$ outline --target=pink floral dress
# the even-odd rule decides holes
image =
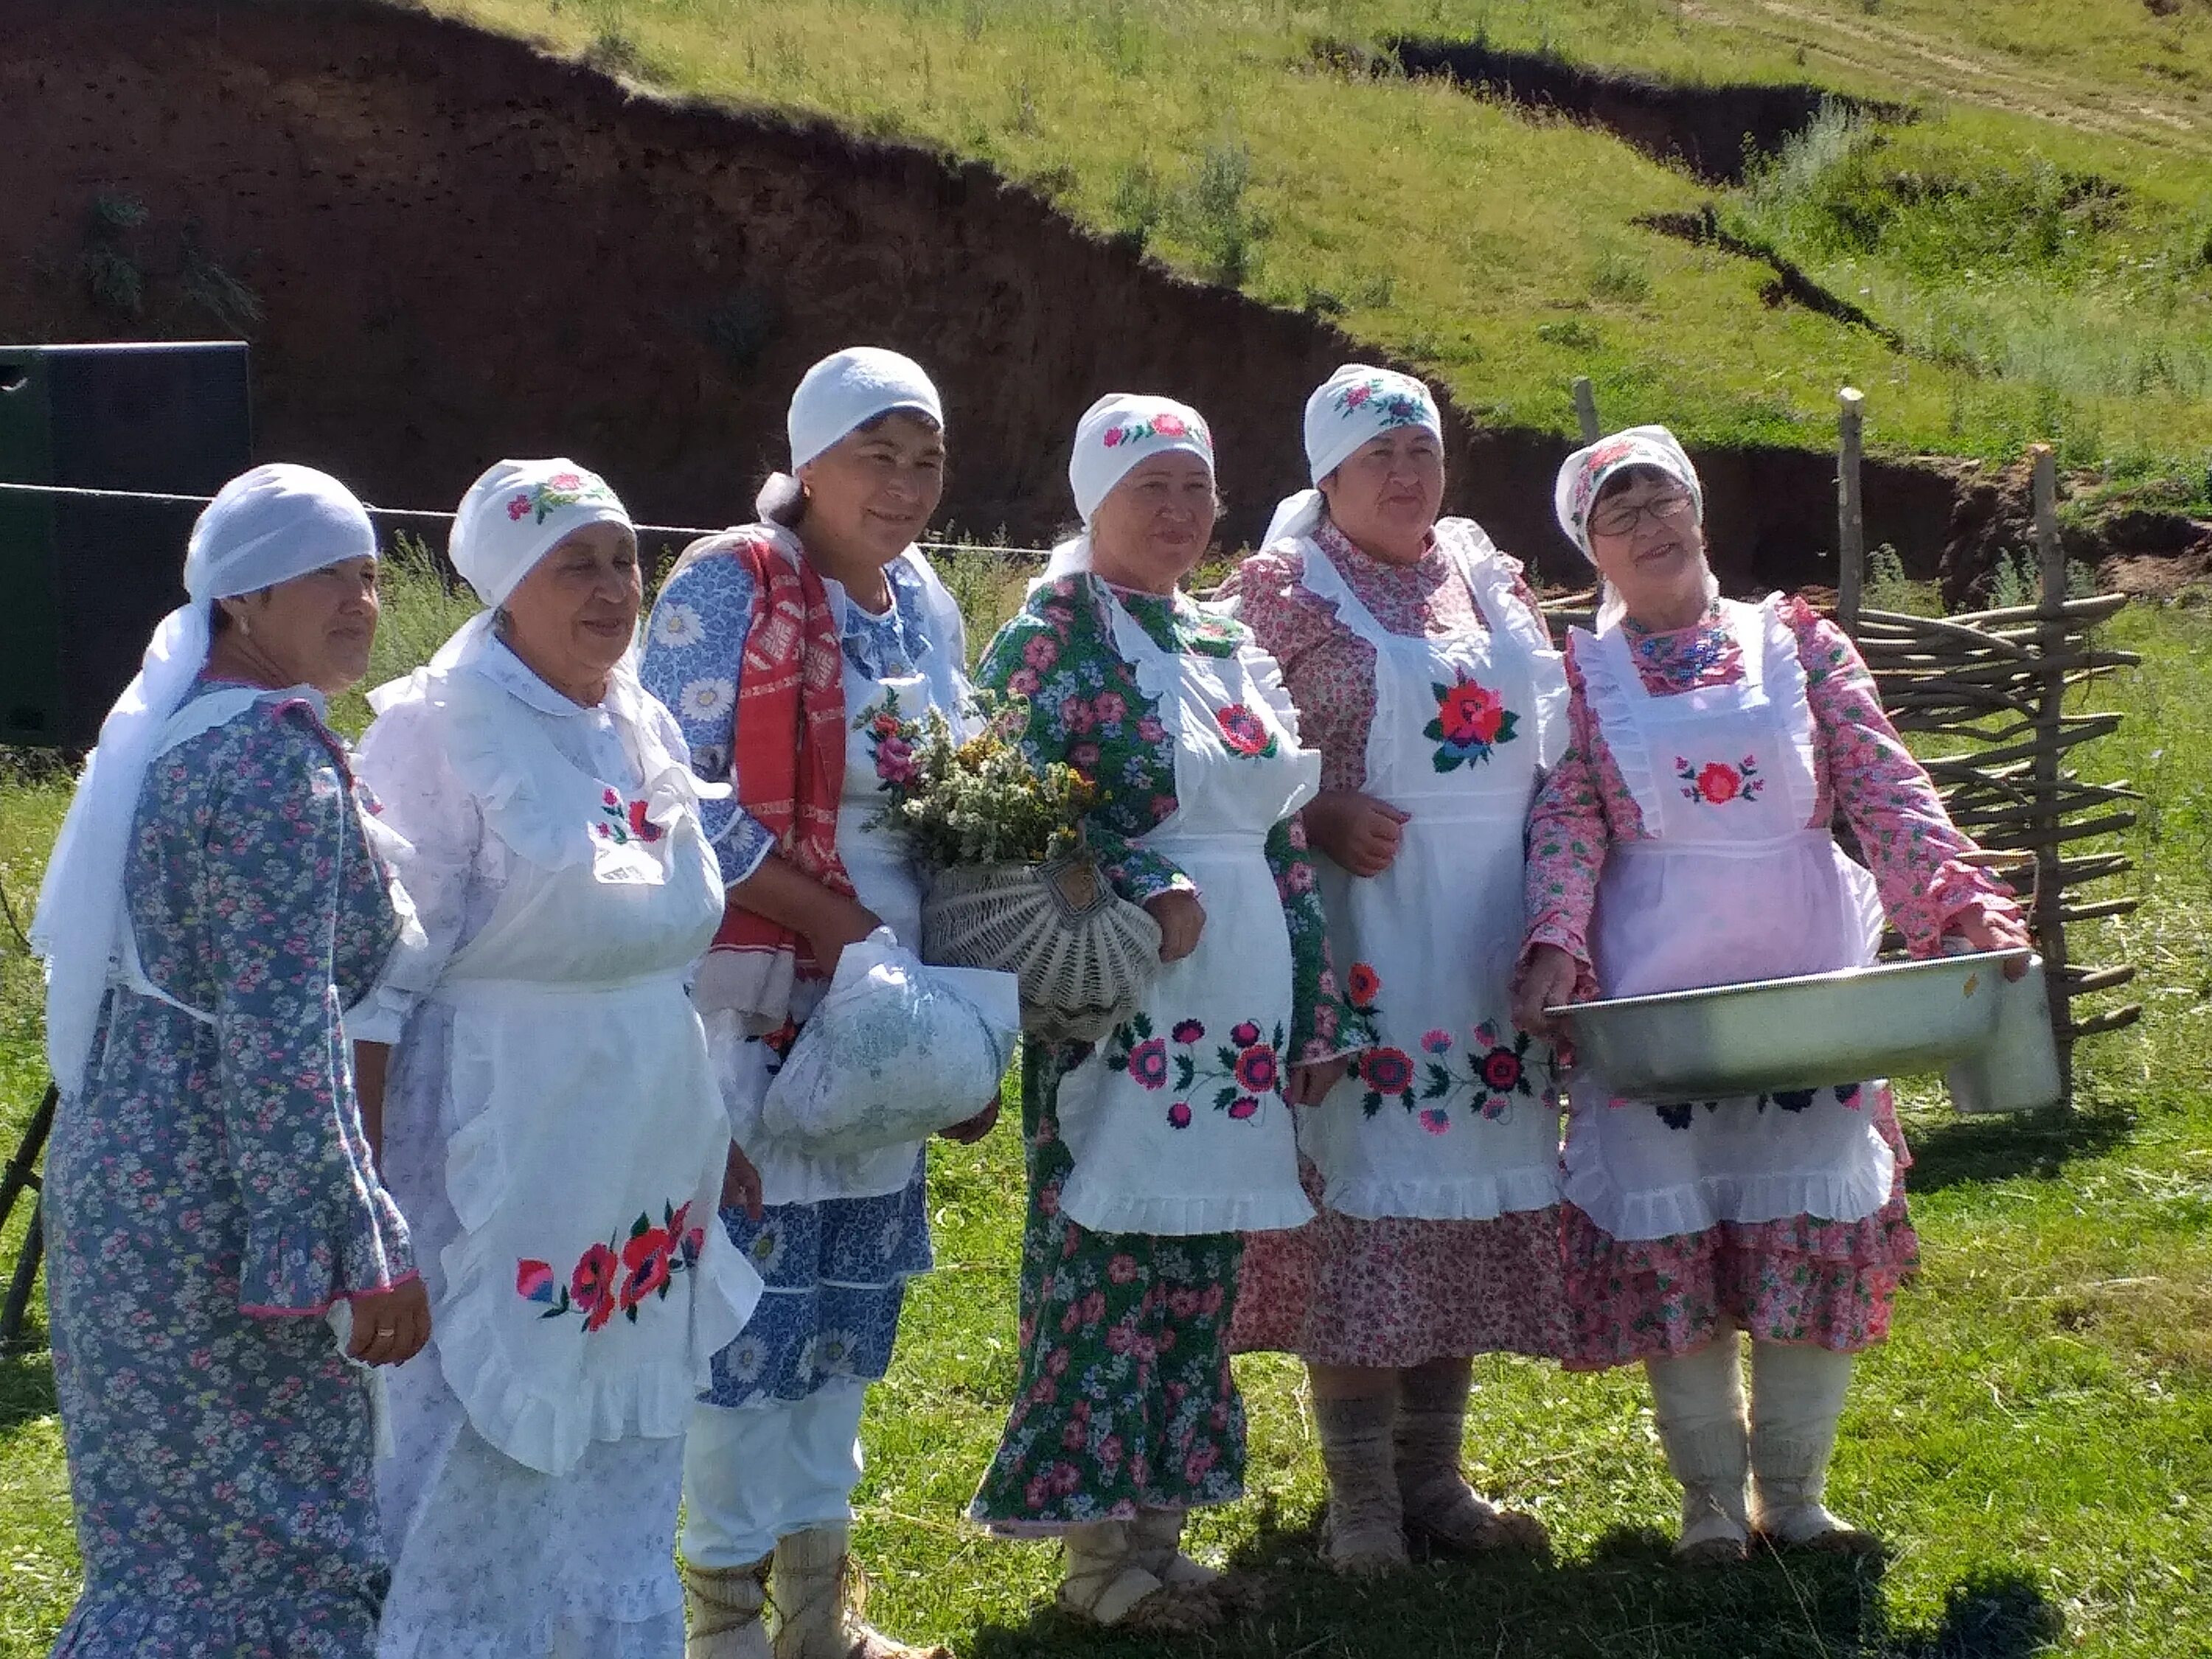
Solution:
[[[1617,1238],[1571,1200],[1561,1206],[1572,1331],[1569,1366],[1589,1370],[1687,1351],[1711,1339],[1723,1318],[1764,1340],[1801,1342],[1853,1352],[1886,1337],[1896,1288],[1917,1266],[1917,1246],[1903,1197],[1904,1171],[1910,1161],[1886,1086],[1870,1103],[1874,1127],[1895,1157],[1888,1200],[1857,1221],[1830,1222],[1806,1214],[1647,1238]],[[2000,885],[1961,860],[1973,844],[1949,822],[1932,785],[1883,714],[1870,674],[1850,640],[1799,599],[1777,597],[1774,613],[1794,637],[1811,718],[1814,806],[1805,827],[1825,830],[1840,808],[1887,912],[1916,955],[1933,954],[1943,933],[1963,916],[2009,912]],[[1612,847],[1653,838],[1596,713],[1577,641],[1569,645],[1569,745],[1531,813],[1528,891],[1528,943],[1564,948],[1581,967],[1580,994],[1597,992],[1590,936],[1598,881]],[[1740,684],[1747,674],[1741,644],[1716,609],[1692,628],[1655,634],[1624,623],[1636,678],[1653,698]],[[1741,774],[1696,767],[1672,783],[1724,811],[1751,786]],[[1570,1163],[1579,1123],[1588,1131],[1589,1111],[1570,1115]],[[1801,1111],[1802,1103],[1780,1097],[1778,1110]],[[1624,1108],[1684,1114],[1694,1108]]]
[[[1399,1368],[1440,1358],[1503,1351],[1549,1357],[1565,1352],[1566,1313],[1558,1244],[1559,1214],[1548,1187],[1542,1200],[1478,1220],[1400,1214],[1358,1217],[1324,1205],[1322,1173],[1309,1160],[1303,1172],[1319,1214],[1302,1228],[1248,1236],[1231,1340],[1235,1351],[1291,1351],[1310,1363]],[[1306,562],[1294,544],[1285,544],[1249,558],[1228,584],[1242,618],[1279,662],[1299,715],[1304,740],[1322,751],[1325,789],[1366,787],[1370,738],[1378,702],[1377,648],[1305,586]],[[1411,567],[1376,561],[1325,522],[1314,540],[1378,627],[1409,640],[1480,641],[1491,631],[1465,574],[1436,543]],[[1541,622],[1536,601],[1511,561],[1492,555],[1513,570],[1512,595]],[[1346,988],[1356,1007],[1364,1000],[1360,968],[1350,966]],[[1334,1097],[1320,1110],[1345,1109]]]

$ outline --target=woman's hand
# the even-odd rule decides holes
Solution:
[[[1290,1066],[1283,1098],[1291,1106],[1318,1106],[1348,1069],[1349,1056],[1340,1056],[1325,1060],[1296,1063]]]
[[[411,1279],[386,1291],[359,1293],[350,1297],[353,1331],[347,1349],[349,1357],[372,1366],[396,1365],[407,1361],[423,1347],[431,1332],[431,1316],[426,1291],[420,1279]]]
[[[741,1209],[750,1221],[759,1222],[763,1215],[763,1188],[761,1175],[740,1146],[732,1141],[727,1153],[720,1200],[720,1207]]]
[[[1559,946],[1547,944],[1535,946],[1516,975],[1512,987],[1512,1018],[1521,1029],[1545,1037],[1555,1035],[1555,1024],[1543,1011],[1548,1007],[1562,1006],[1571,1000],[1580,976],[1575,957]]]
[[[825,977],[834,975],[844,948],[862,940],[884,924],[870,909],[855,901],[846,901],[843,905],[821,921],[807,934],[811,951]]]
[[[1197,948],[1206,921],[1206,910],[1194,892],[1179,889],[1155,895],[1142,905],[1160,927],[1163,935],[1158,954],[1164,966],[1188,957]]]
[[[984,1138],[996,1124],[1001,1111],[1001,1100],[995,1094],[983,1110],[974,1116],[939,1131],[940,1137],[959,1146],[972,1145]]]
[[[1357,876],[1370,878],[1389,870],[1401,846],[1403,825],[1410,820],[1410,815],[1373,796],[1352,790],[1322,791],[1302,810],[1309,841],[1346,870]]]
[[[2026,921],[2016,911],[1987,912],[1979,909],[1966,911],[1950,918],[1946,931],[1962,939],[1977,951],[2018,951],[2028,949],[2032,942]],[[2016,981],[2027,975],[2027,963],[2024,957],[2007,963],[2004,971],[2008,981]]]

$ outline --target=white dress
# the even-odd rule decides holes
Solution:
[[[581,708],[550,689],[479,625],[412,680],[386,689],[360,756],[428,943],[389,973],[375,1011],[352,1022],[356,1039],[398,1042],[386,1091],[383,1158],[386,1181],[412,1224],[436,1324],[430,1346],[392,1374],[391,1407],[398,1455],[380,1467],[380,1497],[395,1573],[378,1650],[386,1659],[674,1659],[684,1645],[682,1601],[672,1557],[690,1401],[758,1297],[759,1279],[712,1224],[728,1131],[683,974],[719,918],[721,896],[672,716],[624,672],[599,707]]]

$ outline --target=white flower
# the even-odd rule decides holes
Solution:
[[[826,1375],[848,1375],[854,1370],[860,1346],[858,1334],[844,1330],[830,1330],[819,1333],[814,1340],[811,1357],[814,1368]]]
[[[734,705],[736,689],[732,679],[701,678],[687,683],[679,693],[679,712],[685,719],[696,721],[711,720],[729,714]]]
[[[764,1277],[772,1273],[780,1262],[785,1252],[786,1243],[785,1235],[779,1227],[772,1224],[762,1228],[747,1248],[747,1255],[754,1269]]]
[[[655,642],[672,647],[684,647],[698,643],[704,636],[703,623],[696,609],[690,604],[677,602],[659,606],[654,615],[653,631]]]
[[[724,1360],[725,1371],[730,1382],[739,1386],[749,1385],[758,1377],[767,1361],[769,1346],[761,1338],[742,1334],[726,1352]]]

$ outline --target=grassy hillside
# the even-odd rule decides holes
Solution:
[[[2192,0],[1332,0],[1312,4],[1150,0],[427,0],[434,8],[585,55],[645,85],[835,119],[993,161],[1096,228],[1138,237],[1174,267],[1285,306],[1315,308],[1433,372],[1473,410],[1496,421],[1570,429],[1569,379],[1590,373],[1609,416],[1667,419],[1705,441],[1829,441],[1836,386],[1866,386],[1881,446],[1996,456],[2053,436],[2070,464],[2201,479],[2212,432],[2212,5]],[[1741,190],[1719,191],[1601,131],[1472,97],[1446,83],[1328,68],[1316,47],[1369,45],[1398,33],[1461,38],[1699,82],[1797,81],[1910,106],[1910,125],[1823,122]],[[1765,262],[1669,238],[1636,222],[1714,204],[1725,228],[1795,262],[1897,338],[1759,297],[1771,274]]]

